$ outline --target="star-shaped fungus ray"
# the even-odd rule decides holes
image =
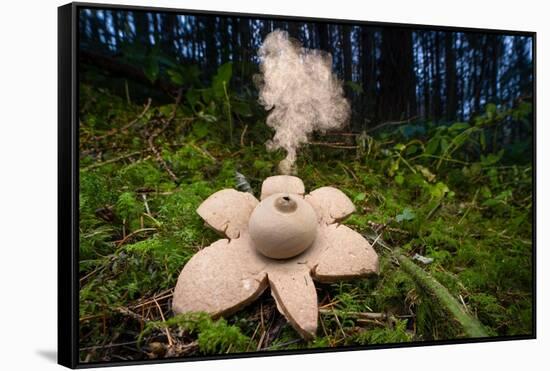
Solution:
[[[298,177],[284,175],[267,178],[262,185],[262,202],[260,203],[250,194],[228,189],[216,192],[199,206],[198,212],[208,225],[231,239],[219,240],[198,252],[185,266],[180,275],[174,292],[173,309],[175,313],[204,311],[214,316],[229,315],[255,300],[269,286],[277,304],[277,308],[304,339],[314,338],[317,327],[318,311],[317,296],[314,281],[331,282],[377,274],[379,270],[378,256],[373,248],[360,234],[345,226],[337,223],[355,211],[354,205],[344,193],[334,187],[322,187],[304,196],[305,190],[303,183]],[[277,213],[283,213],[274,219],[279,220],[286,215],[292,219],[297,208],[305,207],[314,210],[310,217],[317,225],[313,241],[304,250],[298,249],[296,255],[282,259],[275,253],[275,258],[267,256],[261,241],[250,237],[249,221],[256,208],[267,205]],[[281,233],[282,247],[289,237],[275,223],[273,234]],[[275,207],[282,204],[280,211]],[[291,228],[293,234],[297,228]],[[267,214],[266,223],[270,222]]]
[[[264,262],[257,257],[257,253],[250,248],[247,238],[238,238],[230,241],[226,239],[219,240],[195,254],[184,267],[178,279],[173,298],[173,309],[176,313],[204,311],[214,316],[228,315],[233,313],[250,303],[260,296],[268,285]]]

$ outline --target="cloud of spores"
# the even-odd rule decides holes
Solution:
[[[287,31],[275,30],[266,37],[258,52],[260,59],[260,75],[255,76],[255,82],[259,89],[259,101],[269,112],[266,124],[276,130],[274,137],[266,143],[269,150],[284,149],[288,153],[284,161],[287,166],[279,166],[282,173],[289,172],[296,160],[297,149],[302,145],[308,142],[309,135],[315,131],[321,132],[342,127],[348,121],[350,114],[350,105],[344,96],[342,84],[332,72],[332,57],[328,52],[303,48],[298,41],[289,37]]]

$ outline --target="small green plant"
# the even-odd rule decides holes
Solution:
[[[414,123],[371,136],[364,132],[357,150],[315,146],[304,148],[296,166],[308,190],[335,184],[352,199],[358,211],[344,222],[365,235],[380,255],[380,276],[318,287],[317,295],[322,309],[317,339],[307,343],[282,319],[268,295],[259,299],[257,304],[224,319],[213,320],[204,314],[173,316],[170,310],[171,291],[183,266],[196,252],[220,238],[207,228],[195,211],[199,204],[217,190],[235,187],[235,171],[245,174],[256,196],[265,177],[272,175],[284,153],[266,151],[264,144],[271,134],[263,122],[265,114],[253,100],[231,89],[232,65],[224,66],[215,82],[186,81],[185,71],[159,60],[157,79],[167,79],[186,87],[179,104],[131,97],[133,101],[85,83],[81,85],[80,119],[80,291],[79,295],[81,360],[93,361],[115,359],[122,355],[136,359],[153,356],[146,347],[134,344],[141,333],[141,343],[160,342],[169,346],[165,330],[169,330],[175,344],[191,347],[188,354],[213,354],[261,349],[280,350],[459,338],[473,334],[458,321],[450,319],[449,311],[405,267],[393,254],[397,247],[407,259],[417,254],[433,259],[429,264],[411,261],[412,267],[436,280],[471,319],[475,319],[489,336],[525,335],[532,332],[532,170],[529,146],[494,144],[495,133],[530,117],[530,106],[524,103],[510,109],[488,106],[483,114],[466,123]],[[359,320],[358,314],[379,315],[385,319]],[[154,66],[144,65],[152,79],[155,74]]]
[[[394,326],[386,326],[363,331],[353,337],[353,342],[363,345],[378,344],[392,344],[410,341],[412,340],[412,334],[407,329],[407,320],[395,320]]]
[[[245,351],[251,340],[243,334],[239,328],[233,325],[229,325],[225,319],[213,320],[207,313],[198,313],[189,313],[177,315],[165,321],[159,321],[149,322],[139,336],[138,339],[141,343],[144,337],[156,330],[168,329],[183,330],[196,337],[200,351],[205,354],[212,354],[232,352],[240,352]]]

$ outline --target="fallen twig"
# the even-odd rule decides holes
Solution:
[[[120,128],[115,128],[102,135],[98,136],[96,136],[92,139],[97,140],[103,139],[105,138],[113,135],[121,131],[125,131],[135,124],[136,123],[146,114],[149,109],[151,105],[152,99],[148,98],[147,102],[142,112],[134,119],[125,125]]]
[[[167,337],[168,341],[170,347],[173,347],[174,343],[174,342],[170,333],[170,331],[168,327],[165,327],[165,333]],[[155,298],[153,298],[153,300],[158,309],[160,315],[163,322],[166,322],[163,312],[160,306]]]
[[[137,339],[136,341],[132,341],[120,343],[102,345],[92,346],[85,347],[79,348],[79,351],[85,351],[103,349],[117,347],[131,345],[137,344]]]
[[[203,148],[199,146],[194,143],[189,143],[189,145],[195,149],[207,158],[213,161],[214,163],[217,162],[217,159],[206,150]]]
[[[337,314],[335,315],[344,315],[350,317],[354,317],[363,319],[380,320],[387,319],[389,315],[385,313],[371,312],[350,312],[342,311],[335,309],[321,309],[318,311],[322,314],[327,315]]]
[[[177,96],[175,101],[173,110],[172,110],[171,114],[168,119],[168,122],[170,122],[175,118],[177,110],[177,108],[181,101],[183,93],[183,89],[181,87],[179,90],[178,88]]]
[[[116,311],[122,314],[130,317],[135,319],[141,323],[147,323],[148,321],[146,318],[134,312],[127,308],[123,307],[119,307],[115,309],[117,310]]]
[[[131,306],[132,309],[136,309],[150,304],[154,303],[154,301],[162,300],[173,296],[173,289],[168,289],[154,296],[153,298],[147,299],[144,301]]]
[[[287,342],[273,345],[259,349],[260,351],[274,349],[294,344],[302,341],[302,339],[295,339]]]
[[[139,233],[145,232],[148,231],[155,231],[158,229],[154,228],[142,228],[132,232],[125,236],[122,240],[118,241],[116,247],[117,249],[121,246],[130,238]]]
[[[153,135],[149,136],[148,141],[149,147],[154,154],[156,159],[166,171],[170,177],[174,182],[177,182],[178,180],[177,176],[175,175],[166,162],[162,157],[160,153],[157,149],[154,144],[154,140],[156,136],[157,135]]]
[[[397,252],[395,256],[403,270],[413,278],[418,285],[438,299],[439,303],[446,309],[461,326],[468,337],[473,338],[487,337],[488,335],[480,322],[475,318],[469,315],[465,309],[461,305],[451,294],[447,289],[427,272],[420,268],[406,256]]]
[[[344,145],[347,143],[339,142],[332,143],[324,142],[309,142],[310,145],[324,146],[337,149],[357,149],[358,147],[359,146],[354,146]]]
[[[240,137],[240,143],[241,147],[244,147],[244,137],[248,128],[248,124],[247,123],[244,127]]]
[[[120,156],[101,162],[97,162],[81,169],[85,171],[90,170],[96,168],[125,159],[138,155],[142,153],[141,151],[137,151],[131,153]]]

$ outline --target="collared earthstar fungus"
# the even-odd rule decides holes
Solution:
[[[352,201],[341,191],[332,187],[319,188],[306,195],[304,184],[300,178],[288,175],[280,175],[267,178],[262,184],[260,202],[252,194],[230,189],[223,189],[213,194],[202,203],[197,210],[208,226],[228,238],[219,240],[195,254],[184,267],[179,277],[175,288],[172,306],[175,313],[206,312],[214,317],[230,315],[257,299],[269,286],[279,310],[303,338],[310,339],[316,335],[318,316],[318,301],[314,281],[325,283],[368,276],[379,272],[379,261],[375,250],[362,235],[339,222],[355,211]]]

